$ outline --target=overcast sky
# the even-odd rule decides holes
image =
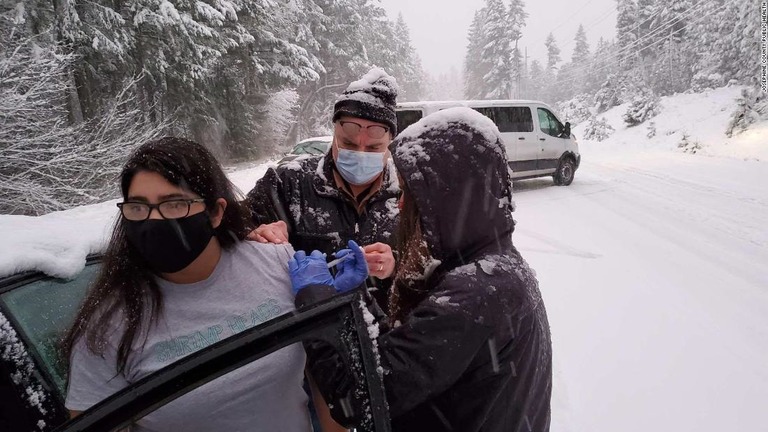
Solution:
[[[486,0],[380,0],[383,6],[394,20],[401,11],[410,30],[412,42],[421,58],[425,70],[434,75],[446,72],[452,67],[461,70],[467,42],[467,33],[475,11],[483,6]],[[590,49],[593,50],[599,38],[613,39],[615,32],[616,8],[616,0],[525,0],[525,10],[529,14],[520,44],[521,49],[527,47],[529,62],[534,59],[544,62],[546,57],[544,42],[548,33],[553,33],[562,52],[561,57],[565,60],[570,59],[575,34],[579,24],[584,24]]]

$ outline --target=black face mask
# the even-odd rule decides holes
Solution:
[[[126,234],[129,241],[139,252],[153,270],[163,273],[175,273],[187,267],[202,253],[209,243],[214,233],[208,214],[204,211],[194,215],[178,219],[150,219],[142,221],[126,221]]]

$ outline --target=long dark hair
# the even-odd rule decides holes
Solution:
[[[64,360],[69,361],[75,345],[80,338],[85,337],[87,349],[96,354],[102,354],[116,315],[122,313],[120,326],[122,330],[117,350],[117,372],[123,375],[133,345],[143,333],[146,342],[146,332],[163,310],[163,297],[155,280],[155,276],[139,253],[127,240],[124,218],[118,216],[105,254],[100,272],[84,301],[73,324],[62,341]],[[217,199],[224,198],[227,203],[221,223],[215,230],[215,235],[223,249],[229,248],[245,238],[251,228],[250,215],[240,203],[240,195],[235,186],[229,181],[215,157],[201,145],[187,139],[166,137],[145,144],[135,150],[121,172],[120,183],[123,199],[127,198],[129,188],[134,177],[139,171],[149,171],[157,173],[173,184],[198,195],[204,199],[208,211],[213,211]]]
[[[411,310],[428,295],[427,280],[423,278],[427,264],[431,258],[422,233],[420,214],[418,206],[406,184],[402,180],[400,184],[402,192],[402,207],[399,214],[399,222],[396,234],[396,248],[400,259],[389,296],[389,316],[392,323],[397,321],[404,322]]]

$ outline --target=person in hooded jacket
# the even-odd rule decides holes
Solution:
[[[351,83],[334,104],[333,125],[333,141],[328,154],[317,157],[300,158],[286,165],[270,168],[247,195],[247,202],[257,227],[249,238],[260,242],[289,243],[297,250],[318,250],[328,255],[344,246],[343,240],[354,239],[364,247],[372,279],[370,283],[375,290],[373,294],[384,307],[395,268],[395,259],[392,248],[398,211],[396,203],[400,192],[387,146],[398,131],[395,109],[398,89],[395,79],[379,68],[373,68],[359,80]]]
[[[390,146],[403,191],[398,233],[400,260],[389,300],[389,317],[379,316],[378,348],[393,431],[452,431],[470,432],[549,431],[552,376],[551,341],[547,316],[535,275],[513,244],[512,187],[503,144],[494,122],[469,108],[453,108],[427,116],[401,133]],[[298,307],[306,307],[337,292],[320,255],[298,252],[288,264]],[[349,366],[340,354],[313,342],[305,343],[309,369],[327,400],[340,400],[351,395],[340,384],[340,377],[348,376]],[[365,277],[363,253],[351,241],[349,249],[336,254],[346,257],[344,277]],[[364,413],[341,413],[333,411],[337,421],[350,425],[359,424]]]

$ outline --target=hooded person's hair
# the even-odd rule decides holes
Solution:
[[[382,69],[377,67],[372,69],[360,79],[351,83],[335,102],[332,120],[334,122],[343,116],[355,117],[387,125],[393,137],[397,134],[396,101],[399,89],[395,78],[389,75]]]
[[[514,227],[511,177],[509,172],[505,150],[498,128],[490,119],[469,108],[451,108],[430,115],[404,130],[390,145],[393,160],[401,179],[401,187],[404,192],[404,202],[398,236],[398,248],[401,259],[390,299],[390,306],[394,319],[402,319],[412,307],[427,295],[431,280],[489,250],[504,252],[511,244],[511,237]]]

